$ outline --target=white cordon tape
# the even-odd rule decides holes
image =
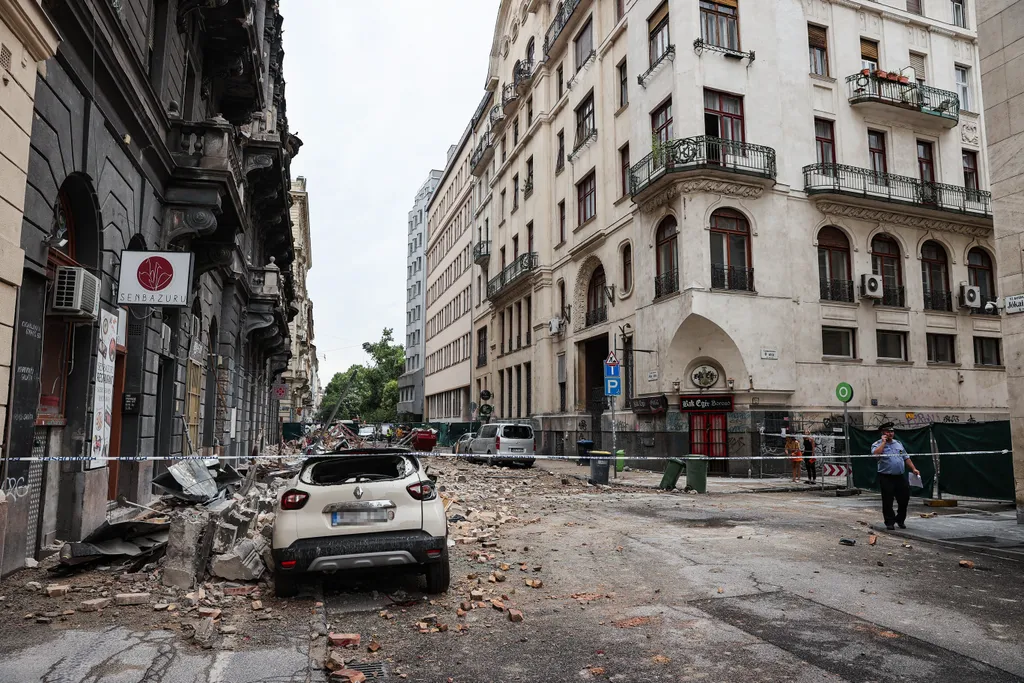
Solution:
[[[333,455],[326,453],[313,455],[266,455],[234,457],[220,456],[186,456],[182,457],[162,456],[130,457],[125,456],[111,457],[57,456],[13,456],[5,459],[11,462],[67,462],[102,461],[133,462],[166,461],[180,462],[188,460],[217,460],[229,463],[248,460],[278,460],[298,457],[303,459]],[[579,455],[546,455],[502,454],[498,456],[456,454],[437,452],[405,451],[406,454],[421,457],[437,457],[459,459],[466,459],[470,458],[483,459],[491,458],[502,462],[520,460],[560,460],[571,461],[580,459]],[[676,456],[632,456],[624,455],[622,459],[636,461],[656,461],[674,459],[686,461],[691,460],[727,461],[732,460],[750,461],[779,460],[797,460],[789,455],[727,456],[680,455]],[[1010,449],[987,451],[969,451],[930,453],[907,453],[906,457],[930,457],[934,455],[950,455],[973,456],[1011,454]],[[844,461],[849,458],[878,458],[873,454],[860,455],[812,456],[817,462]],[[610,456],[587,456],[588,459],[615,459]]]

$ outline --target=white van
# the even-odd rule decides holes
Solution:
[[[482,426],[477,435],[470,443],[469,452],[474,456],[473,460],[485,462],[489,464],[518,464],[529,467],[535,463],[536,443],[533,427],[527,423],[494,423]]]

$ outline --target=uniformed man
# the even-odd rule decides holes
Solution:
[[[879,487],[881,492],[884,522],[887,529],[892,531],[897,525],[902,529],[907,528],[905,523],[910,494],[910,488],[906,473],[907,469],[920,477],[920,472],[914,465],[901,442],[894,439],[894,426],[891,421],[880,426],[882,438],[873,444],[872,451],[878,462],[877,466]],[[897,512],[893,514],[893,504],[894,498],[897,504]]]

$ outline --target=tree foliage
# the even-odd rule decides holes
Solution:
[[[365,422],[392,422],[397,418],[398,386],[397,380],[404,370],[405,361],[404,346],[393,343],[393,329],[385,328],[379,341],[363,343],[363,349],[370,357],[369,363],[352,365],[345,372],[335,374],[325,389],[318,419],[327,420],[337,404],[341,404],[335,419],[349,420],[358,418]]]

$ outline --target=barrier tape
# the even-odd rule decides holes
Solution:
[[[10,462],[127,462],[209,460],[223,461],[228,463],[249,460],[276,460],[294,458],[306,459],[331,453],[308,455],[299,454],[287,455],[268,455],[230,457],[192,456],[116,456],[96,457],[74,456],[12,456],[5,459]],[[405,454],[421,457],[438,457],[458,459],[485,459],[489,457],[499,461],[534,460],[573,461],[581,458],[577,455],[549,455],[503,454],[495,456],[414,451],[409,451]],[[672,456],[623,456],[624,460],[641,461],[656,461],[674,459],[684,460],[743,461],[788,460],[794,459],[789,455],[725,456],[704,456],[695,454]],[[1005,455],[1013,452],[1008,449],[988,451],[964,451],[932,453],[907,453],[907,457],[925,457],[949,455],[971,456],[994,455]],[[875,458],[880,457],[870,453],[855,455],[814,455],[815,460],[823,462],[862,458]],[[593,459],[603,458],[612,461],[613,456],[599,456],[588,456]]]

